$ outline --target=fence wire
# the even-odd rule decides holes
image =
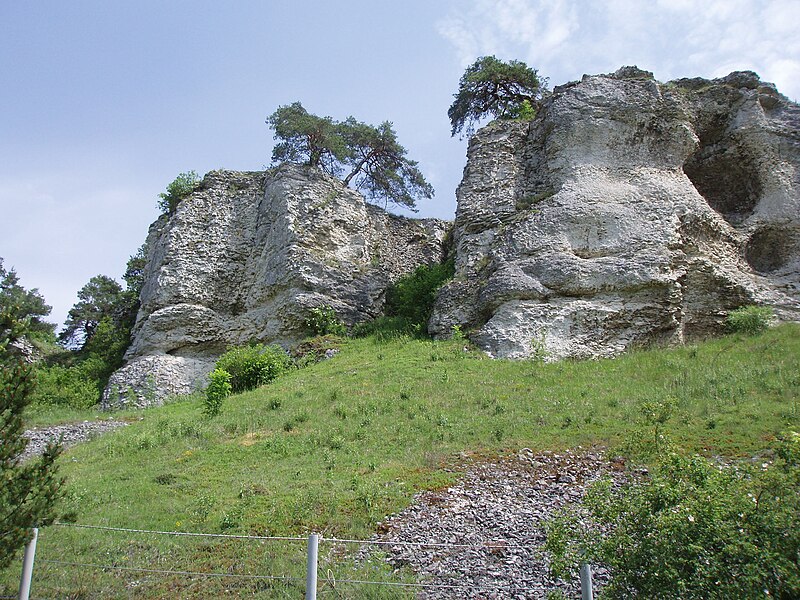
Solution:
[[[307,542],[307,538],[301,537],[265,536],[240,535],[230,534],[222,534],[195,532],[166,531],[125,528],[102,526],[77,524],[57,522],[52,525],[63,527],[90,529],[130,533],[195,537],[221,538],[249,540],[287,541],[296,542]]]
[[[38,563],[60,567],[141,573],[157,575],[204,578],[227,578],[258,581],[278,581],[286,583],[306,582],[306,578],[287,575],[265,575],[148,568],[63,560],[39,559]],[[376,540],[362,540],[342,538],[325,538],[320,536],[319,543],[356,545],[363,546],[385,546],[431,548],[459,550],[480,550],[499,551],[519,549],[541,555],[545,554],[526,544],[508,543],[502,539],[477,543],[413,542]],[[308,543],[309,537],[243,535],[142,529],[56,522],[55,526],[69,528],[106,531],[133,534],[199,538],[300,543]],[[413,582],[381,581],[352,578],[336,578],[329,569],[326,577],[318,577],[317,582],[328,584],[334,588],[340,584],[364,585],[414,589],[431,589],[496,593],[512,590],[507,586],[487,586],[463,584],[451,584],[428,582]]]
[[[531,549],[530,545],[522,544],[511,544],[501,540],[486,541],[479,544],[467,544],[435,542],[412,542],[377,540],[362,540],[342,538],[329,538],[320,536],[320,543],[388,546],[409,547],[425,547],[459,549]],[[248,540],[300,542],[304,543],[308,542],[308,537],[276,536],[262,536],[192,532],[157,530],[150,530],[55,522],[54,526],[132,533],[177,536],[218,538]]]
[[[157,574],[208,577],[224,577],[263,580],[298,581],[305,581],[305,578],[286,576],[247,575],[228,573],[203,572],[153,569],[149,569],[133,567],[125,567],[113,565],[102,565],[98,564],[52,560],[39,560],[40,563],[57,565],[62,566],[85,567],[104,570],[113,570]]]

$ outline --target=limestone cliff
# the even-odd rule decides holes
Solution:
[[[800,320],[800,108],[751,72],[738,72],[717,80],[683,79],[663,84],[633,66],[609,75],[590,76],[555,89],[532,122],[498,122],[479,131],[470,142],[455,220],[456,277],[440,291],[428,329],[437,336],[449,336],[453,325],[463,326],[475,343],[496,357],[524,357],[539,353],[549,358],[612,356],[632,346],[718,333],[729,310],[747,304],[770,305],[781,319]],[[212,172],[174,214],[154,222],[148,237],[149,254],[139,312],[125,366],[112,377],[104,402],[146,404],[199,386],[216,358],[227,346],[254,340],[289,344],[304,335],[304,322],[311,308],[329,304],[349,325],[380,315],[387,285],[419,264],[440,261],[447,223],[441,221],[404,219],[368,205],[359,194],[315,169],[286,165],[264,173]]]
[[[593,76],[556,88],[532,123],[502,122],[485,127],[471,139],[463,180],[459,187],[455,226],[456,278],[441,291],[428,329],[443,337],[457,324],[471,330],[471,339],[494,357],[525,357],[539,352],[551,358],[612,356],[633,345],[677,341],[720,331],[726,312],[743,304],[771,304],[782,319],[800,318],[800,108],[750,72],[737,72],[718,80],[686,79],[660,84],[649,73],[630,66],[610,75]]]
[[[106,406],[130,403],[141,405],[157,402],[167,395],[192,392],[201,383],[216,359],[229,345],[246,343],[252,340],[288,345],[304,335],[304,323],[311,308],[328,305],[349,325],[381,315],[385,292],[389,283],[421,264],[439,262],[448,223],[436,219],[416,220],[396,216],[365,202],[361,195],[315,169],[290,164],[267,172],[210,172],[196,191],[180,203],[174,215],[163,216],[152,225],[146,242],[149,249],[139,312],[124,367],[113,375],[103,401]]]

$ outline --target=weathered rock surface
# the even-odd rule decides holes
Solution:
[[[549,358],[612,356],[634,345],[683,340],[721,331],[727,311],[746,304],[772,305],[781,319],[800,320],[800,108],[750,72],[738,72],[717,80],[687,79],[662,84],[633,66],[609,75],[593,76],[556,88],[532,123],[502,122],[485,127],[472,138],[463,180],[459,187],[455,228],[456,278],[440,292],[429,328],[437,336],[447,336],[455,324],[472,331],[470,339],[495,357],[525,357],[538,353]]]
[[[387,285],[417,266],[441,261],[447,222],[432,219],[416,220],[393,215],[364,201],[363,197],[320,171],[296,165],[285,165],[267,172],[211,171],[196,191],[181,203],[170,218],[163,216],[151,226],[147,243],[149,250],[139,312],[124,367],[112,376],[103,401],[106,407],[124,404],[146,405],[161,401],[166,395],[190,392],[202,385],[215,360],[229,345],[246,343],[252,340],[288,345],[303,336],[310,309],[328,304],[346,324],[354,324],[381,315]]]

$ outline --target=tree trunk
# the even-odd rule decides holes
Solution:
[[[351,172],[351,173],[346,176],[343,181],[343,184],[346,188],[353,177],[359,173],[366,162],[375,154],[371,152],[361,160]]]

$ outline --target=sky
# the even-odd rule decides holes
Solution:
[[[398,3],[373,0],[242,0],[224,3],[214,0],[42,0],[0,3],[0,254],[7,269],[14,266],[25,288],[37,288],[53,309],[49,320],[62,324],[80,289],[93,275],[104,274],[120,280],[128,259],[144,241],[150,224],[158,217],[157,197],[180,172],[220,169],[259,170],[269,165],[274,140],[265,120],[278,106],[300,101],[310,112],[340,120],[350,116],[372,124],[391,121],[400,140],[436,190],[435,198],[418,202],[420,217],[454,218],[456,189],[465,163],[466,141],[451,137],[447,112],[464,69],[482,55],[526,61],[554,86],[631,64],[652,71],[660,82],[681,77],[719,77],[735,70],[753,70],[793,100],[800,100],[800,0],[404,0]]]

